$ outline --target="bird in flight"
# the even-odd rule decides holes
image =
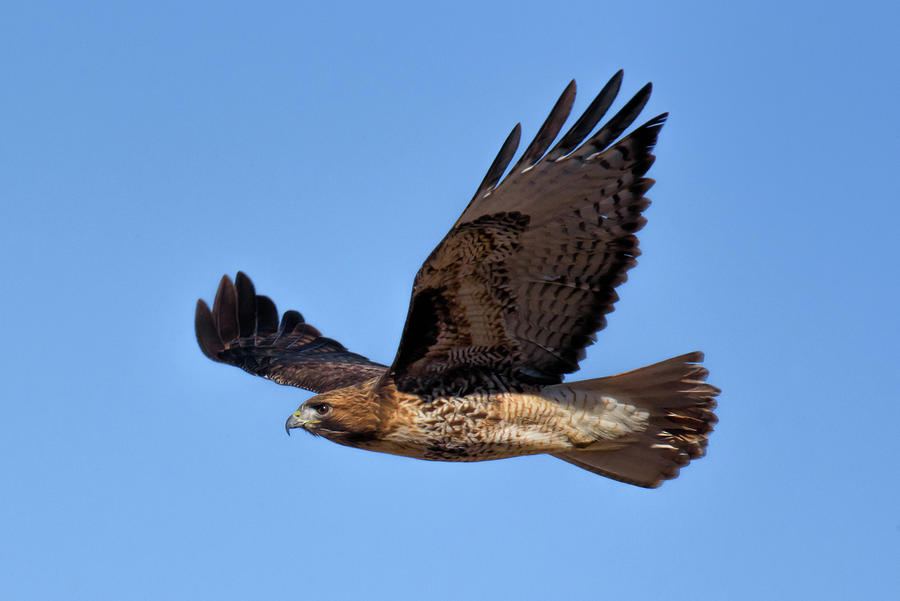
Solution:
[[[655,160],[652,151],[667,114],[656,116],[623,137],[650,97],[649,83],[594,132],[619,92],[623,72],[616,73],[566,133],[553,145],[572,108],[576,83],[570,81],[530,145],[502,180],[519,144],[520,124],[514,127],[463,214],[422,265],[415,278],[409,310],[397,353],[390,366],[374,362],[325,337],[293,309],[279,317],[273,301],[257,293],[246,274],[222,278],[212,308],[198,300],[194,328],[204,355],[271,380],[317,392],[288,417],[286,429],[300,429],[347,446],[429,460],[478,461],[546,453],[600,475],[643,487],[656,487],[705,451],[715,417],[717,388],[707,384],[702,352],[693,352],[629,372],[601,378],[563,382],[564,375],[576,371],[618,297],[615,292],[640,254],[636,233],[647,222],[642,214],[651,202],[644,196],[654,182],[644,176]]]

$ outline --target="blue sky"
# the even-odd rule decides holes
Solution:
[[[888,3],[593,3],[338,4],[327,8],[296,3],[6,3],[0,11],[0,112],[0,259],[4,278],[0,460],[0,597],[11,599],[461,599],[465,598],[888,599],[900,586],[900,499],[896,424],[900,418],[898,238],[898,11]],[[220,275],[242,269],[283,309],[296,308],[329,336],[376,360],[390,362],[402,328],[413,273],[465,206],[509,129],[519,120],[532,136],[570,77],[578,80],[577,112],[618,68],[625,68],[624,95],[652,80],[656,91],[644,115],[672,112],[659,141],[642,257],[579,376],[604,376],[696,349],[705,350],[712,382],[724,389],[709,455],[657,490],[629,488],[545,456],[468,465],[429,463],[343,448],[309,436],[284,436],[283,421],[308,395],[208,361],[193,341],[192,314],[197,297],[211,300]]]

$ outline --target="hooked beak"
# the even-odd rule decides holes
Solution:
[[[310,420],[301,418],[299,410],[290,415],[285,424],[285,429],[288,435],[290,435],[292,429],[304,427],[308,424],[312,424],[319,423],[320,420]]]

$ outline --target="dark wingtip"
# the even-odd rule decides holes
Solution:
[[[504,172],[515,154],[521,137],[521,124],[517,123],[507,137],[476,192],[475,198],[493,189],[499,181]]]
[[[212,314],[207,304],[202,299],[198,299],[195,311],[195,332],[198,343],[203,353],[209,358],[215,361],[219,361],[218,353],[224,350],[224,346],[218,334],[213,318]]]
[[[620,91],[624,76],[624,69],[619,69],[608,81],[603,87],[612,90],[614,96],[617,96],[619,91]]]
[[[629,100],[620,112],[626,114],[633,112],[635,116],[641,111],[652,94],[653,86],[652,82],[648,82]]]
[[[262,295],[256,295],[255,300],[257,310],[256,313],[256,327],[258,336],[267,336],[276,333],[279,328],[279,321],[277,308],[275,304],[269,297]]]
[[[572,79],[560,96],[536,135],[512,170],[513,172],[525,170],[537,164],[555,139],[570,114],[576,94],[576,80]]]
[[[255,295],[255,288],[253,284],[251,279],[242,271],[238,271],[235,278],[234,283],[235,287],[240,291],[242,289],[250,292]]]
[[[239,334],[238,326],[237,305],[237,297],[234,285],[230,278],[227,274],[222,277],[214,302],[212,313],[219,335],[225,344],[237,338]]]
[[[244,272],[238,271],[235,280],[235,286],[237,302],[237,319],[239,334],[241,338],[249,337],[254,335],[256,330],[257,315],[256,298],[254,285],[250,279]]]
[[[221,291],[225,286],[234,284],[233,283],[233,282],[228,274],[224,274],[220,280],[219,287],[217,291]]]
[[[558,143],[547,155],[546,160],[556,160],[569,154],[588,136],[613,103],[620,89],[624,71],[618,70],[610,79],[592,101],[589,106],[570,129],[566,132]]]
[[[630,126],[638,116],[648,101],[652,92],[652,83],[648,82],[593,136],[583,144],[576,152],[582,156],[590,155],[604,150]]]
[[[652,94],[653,88],[652,82],[649,82],[644,85],[626,105],[626,107],[631,106],[634,116],[632,122],[644,107]],[[624,107],[622,112],[625,112]]]
[[[226,274],[221,277],[213,302],[212,311],[213,318],[218,328],[219,317],[224,301],[225,303],[229,288],[233,286],[233,284],[229,276]]]
[[[669,116],[669,112],[665,112],[658,115],[641,126],[644,127],[655,127],[662,126],[667,120]]]
[[[703,362],[705,358],[704,352],[700,351],[694,351],[682,355],[684,362],[689,363],[695,363],[699,364]]]
[[[291,334],[297,325],[305,322],[301,314],[295,310],[287,310],[282,316],[281,322],[278,331],[278,338]]]
[[[660,132],[668,117],[668,113],[662,113],[642,124],[624,139],[636,139],[646,151],[646,160],[634,171],[638,175],[643,175],[652,165],[655,158],[651,153],[655,146]]]

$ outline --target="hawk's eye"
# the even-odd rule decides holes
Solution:
[[[327,415],[331,410],[332,406],[326,403],[315,405],[314,409],[318,415],[323,416]]]

